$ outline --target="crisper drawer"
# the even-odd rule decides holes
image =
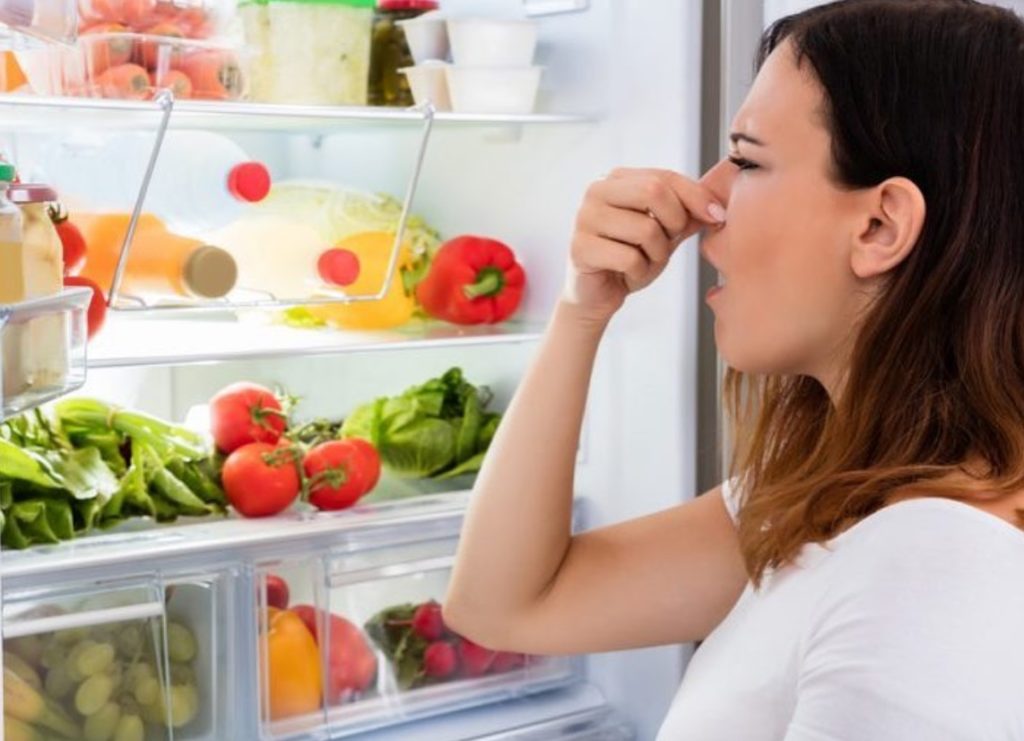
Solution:
[[[159,580],[153,579],[99,583],[86,581],[38,590],[5,594],[3,610],[4,686],[4,739],[79,739],[94,741],[210,740],[227,738],[228,719],[223,717],[231,684],[221,673],[229,647],[222,634],[232,600],[225,594],[232,584],[226,573]]]
[[[579,680],[581,663],[570,657],[541,657],[490,651],[448,630],[439,614],[454,559],[456,538],[442,538],[287,563],[267,564],[260,571],[262,599],[279,603],[283,583],[290,594],[291,615],[283,615],[270,606],[270,618],[260,617],[261,723],[263,738],[339,738],[416,719],[522,696]],[[310,643],[298,628],[304,623],[319,653],[320,678],[296,657],[309,654]],[[303,696],[295,694],[297,685],[305,688]],[[317,701],[311,695],[317,688],[321,695]]]

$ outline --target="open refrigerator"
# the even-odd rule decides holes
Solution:
[[[79,151],[99,151],[118,136],[149,137],[157,153],[164,137],[212,131],[266,165],[274,182],[309,181],[395,194],[444,235],[486,234],[513,245],[530,281],[524,303],[514,321],[482,328],[423,325],[373,332],[310,331],[265,321],[267,292],[195,310],[135,304],[128,295],[111,309],[104,330],[85,348],[82,297],[71,292],[51,311],[63,317],[73,373],[49,397],[69,390],[178,422],[202,424],[204,405],[217,390],[239,379],[283,387],[299,398],[296,416],[341,418],[366,399],[393,394],[455,366],[494,394],[494,407],[503,410],[529,362],[559,293],[576,209],[588,183],[620,165],[668,168],[695,175],[717,146],[718,120],[717,77],[730,1],[633,3],[623,0],[500,0],[486,3],[488,13],[528,14],[540,24],[537,64],[544,66],[537,113],[522,115],[437,114],[431,109],[326,108],[225,102],[0,96],[0,151],[41,182],[78,178],[86,189],[126,176],[117,161],[75,166]],[[362,626],[386,606],[443,597],[472,480],[459,480],[336,513],[293,512],[266,519],[227,518],[162,526],[140,525],[0,555],[4,654],[49,651],[53,661],[103,662],[102,645],[146,660],[125,664],[132,683],[159,691],[165,717],[188,705],[188,722],[150,725],[147,738],[230,741],[256,739],[653,739],[683,674],[692,646],[673,646],[586,656],[533,657],[503,673],[409,689],[376,648],[378,672],[366,692],[333,696],[325,677],[319,708],[284,719],[271,719],[266,678],[268,580],[285,577],[293,600],[317,607],[319,631],[330,633],[329,611]],[[589,528],[640,516],[683,502],[699,492],[698,479],[718,476],[717,420],[701,413],[697,400],[713,393],[716,365],[706,349],[708,321],[699,286],[709,279],[691,242],[654,286],[629,300],[602,345],[593,379],[576,470],[577,528]],[[183,190],[161,183],[158,164],[148,194],[124,208],[159,209]],[[0,308],[0,325],[33,320],[28,307]],[[445,0],[445,12],[479,14],[481,0]],[[5,413],[15,413],[49,398],[5,399]],[[268,262],[285,265],[289,244],[262,252]],[[751,3],[743,23],[761,28],[762,3]],[[319,648],[326,668],[329,639]]]

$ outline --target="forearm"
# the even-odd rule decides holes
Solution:
[[[582,419],[595,358],[605,324],[579,320],[572,305],[559,304],[534,359],[517,390],[492,443],[474,490],[460,541],[458,559],[445,603],[445,617],[472,633],[486,636],[502,629],[495,623],[511,619],[520,611],[525,611],[542,595],[557,573],[570,544],[574,472]]]

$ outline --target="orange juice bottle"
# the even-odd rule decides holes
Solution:
[[[121,285],[124,293],[183,297],[220,298],[234,288],[238,273],[237,265],[233,257],[223,249],[197,240],[169,232],[163,222],[152,214],[142,214],[136,227]],[[107,291],[111,285],[130,218],[128,213],[77,214],[72,218],[82,232],[87,248],[86,262],[81,274],[95,281]]]

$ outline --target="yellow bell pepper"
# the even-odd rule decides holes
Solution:
[[[393,278],[383,299],[376,301],[361,301],[338,304],[310,305],[307,310],[316,318],[344,329],[368,330],[393,328],[411,320],[415,310],[415,298],[406,292],[402,279],[402,270],[411,266],[413,256],[407,244],[403,244]],[[359,271],[355,281],[343,288],[348,295],[365,295],[378,293],[384,281],[395,237],[395,233],[378,231],[355,234],[340,241],[335,247],[353,253],[359,261]]]
[[[322,705],[322,683],[320,654],[316,641],[300,617],[291,611],[269,608],[265,638],[261,645],[266,646],[269,690],[270,716],[272,720],[314,712]]]

